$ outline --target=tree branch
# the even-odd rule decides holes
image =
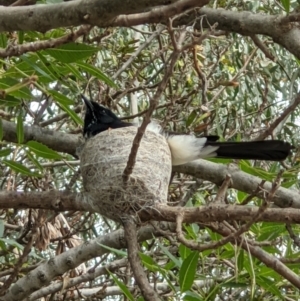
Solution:
[[[34,140],[44,144],[56,151],[67,153],[72,155],[76,157],[76,149],[80,143],[80,135],[73,135],[47,129],[32,125],[33,126],[24,125],[24,144],[30,140]],[[16,131],[16,124],[2,119],[1,120],[4,134],[3,139],[10,142],[18,142]]]
[[[209,181],[218,185],[222,184],[227,174],[231,176],[232,183],[230,187],[247,193],[252,194],[256,191],[258,186],[261,185],[261,178],[248,174],[242,171],[234,164],[225,165],[213,163],[205,160],[198,160],[193,162],[183,165],[173,167],[173,171],[191,175],[198,178]],[[287,207],[300,208],[300,203],[299,194],[297,191],[280,187],[273,198],[273,202],[279,207],[285,208]],[[272,184],[266,181],[263,185],[263,189],[269,192],[272,188]],[[257,191],[255,195],[261,198],[263,196],[261,191]]]
[[[148,280],[145,272],[141,263],[141,260],[138,253],[139,245],[138,247],[137,233],[136,226],[133,217],[129,216],[123,218],[123,223],[125,234],[125,238],[127,242],[128,256],[129,261],[136,281],[140,289],[143,296],[146,301],[159,301],[160,299],[158,295],[155,291],[151,286]]]
[[[30,272],[25,276],[16,281],[16,283],[12,285],[5,296],[1,296],[1,301],[23,300],[35,291],[44,286],[49,285],[53,278],[63,274],[67,271],[78,266],[80,264],[98,256],[102,256],[110,251],[105,248],[102,248],[101,245],[105,245],[112,248],[118,249],[126,247],[123,230],[118,230],[108,234],[86,242],[78,247],[75,247],[41,264],[37,268]],[[138,232],[138,240],[142,241],[153,238],[157,234],[152,227],[147,226],[142,228]]]
[[[172,207],[164,205],[157,205],[152,208],[148,208],[139,216],[144,220],[151,220],[175,222],[178,215],[181,211],[184,215],[183,223],[192,223],[196,222],[203,223],[218,221],[230,220],[250,221],[256,214],[259,207],[251,206],[229,205],[218,204],[216,205],[211,205],[192,208]],[[24,192],[10,192],[0,191],[0,209],[14,208],[19,209],[33,208],[60,211],[64,211],[68,210],[73,211],[88,211],[95,212],[92,204],[90,204],[88,199],[85,199],[83,194],[78,194],[65,191]],[[300,223],[300,210],[292,208],[271,208],[265,210],[263,214],[259,217],[258,221],[281,222]],[[277,195],[284,188],[280,187],[276,192],[275,196],[273,196],[273,202]],[[265,192],[267,190],[264,186]]]

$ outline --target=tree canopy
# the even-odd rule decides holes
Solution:
[[[224,300],[298,300],[300,287],[299,248],[300,203],[298,178],[299,104],[300,21],[299,0],[242,1],[173,0],[165,1],[76,0],[72,1],[50,0],[0,0],[0,155],[1,177],[0,206],[0,255],[1,300]],[[169,191],[168,205],[157,205],[141,215],[142,222],[135,225],[128,221],[121,225],[103,217],[95,212],[84,195],[79,165],[78,151],[83,143],[82,130],[85,109],[81,99],[81,93],[109,108],[124,120],[131,121],[157,119],[167,130],[198,135],[219,135],[221,141],[250,141],[281,138],[295,146],[287,160],[280,162],[217,159],[201,160],[173,167]]]

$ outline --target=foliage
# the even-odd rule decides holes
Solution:
[[[272,60],[256,45],[252,37],[235,33],[216,31],[197,44],[197,39],[210,29],[184,28],[166,28],[141,51],[137,51],[156,30],[155,25],[145,25],[128,28],[89,28],[81,38],[55,47],[29,51],[21,55],[3,57],[0,61],[0,117],[16,124],[16,140],[6,138],[0,143],[1,171],[1,191],[46,191],[66,189],[81,191],[81,180],[78,176],[78,160],[69,153],[63,153],[31,138],[25,140],[24,131],[33,126],[80,136],[84,111],[80,98],[80,92],[110,108],[126,119],[134,117],[135,99],[139,116],[143,116],[162,79],[174,46],[171,37],[177,40],[181,30],[186,32],[185,45],[189,45],[177,61],[171,78],[159,101],[153,117],[160,120],[163,126],[173,131],[220,136],[220,140],[252,140],[267,130],[295,99],[299,84],[299,60],[267,36],[258,37],[276,59]],[[299,293],[291,283],[238,244],[231,242],[201,252],[191,249],[178,241],[172,232],[164,231],[160,237],[141,242],[140,257],[148,274],[148,280],[158,288],[164,300],[265,300],[299,300]],[[1,273],[4,283],[10,286],[10,276],[15,281],[32,270],[45,259],[49,259],[85,242],[114,231],[120,226],[93,213],[75,211],[58,213],[47,209],[1,209],[0,233]],[[130,300],[143,300],[133,287],[135,283],[126,260],[126,253],[112,248],[100,258],[96,257],[64,275],[64,280],[55,277],[51,285],[63,282],[64,289],[71,278],[84,275],[88,269],[96,269],[100,264],[106,267],[97,277],[82,280],[75,290],[71,287],[65,290],[65,297],[83,300],[78,294],[107,297],[107,300],[122,300],[121,292]],[[242,237],[267,253],[282,260],[295,274],[299,275],[299,225],[289,225],[289,232],[283,223],[255,222]],[[176,173],[170,186],[170,202],[175,204],[183,200],[190,206],[202,206],[210,204],[218,193],[218,186],[207,181],[199,183],[196,178]],[[274,163],[239,161],[237,166],[246,173],[268,181],[274,181],[280,169],[284,169],[281,186],[298,191],[298,173],[299,163],[295,152],[284,164]],[[297,9],[296,1],[216,1],[210,5],[229,10],[260,12],[268,14],[281,14]],[[0,33],[0,47],[6,49],[15,44],[21,45],[57,39],[70,34],[70,28],[57,28],[45,33],[26,31]],[[299,107],[273,130],[273,137],[298,145]],[[184,224],[185,238],[203,244],[218,241],[223,237],[208,224]],[[226,203],[245,205],[245,199],[252,206],[260,206],[263,199],[233,189],[228,191]],[[238,221],[227,225],[234,232],[243,223]],[[31,253],[23,250],[28,244],[32,246]],[[119,260],[123,263],[113,268],[109,267]],[[228,160],[215,160],[220,164],[227,164]],[[52,291],[59,299],[60,289]],[[12,267],[19,264],[16,276]],[[123,70],[123,66],[131,59],[131,63]],[[0,136],[6,135],[0,127]],[[51,300],[47,292],[45,299]],[[201,17],[195,23],[203,21]]]

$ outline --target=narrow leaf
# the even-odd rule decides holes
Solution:
[[[1,33],[0,36],[0,47],[2,48],[6,48],[7,44],[7,35],[5,33]]]
[[[79,125],[83,125],[83,122],[75,112],[66,105],[60,104],[58,105],[71,117],[73,121]]]
[[[11,160],[3,160],[2,162],[16,172],[19,173],[29,176],[32,176],[39,177],[40,175],[36,173],[31,172],[28,168],[19,163],[15,162]]]
[[[0,119],[0,141],[2,141],[4,133],[3,132],[3,128],[2,119]]]
[[[28,141],[26,144],[32,152],[34,152],[37,156],[49,159],[61,159],[62,157],[60,154],[49,148],[47,146],[36,141]]]
[[[85,44],[75,43],[68,43],[55,48],[45,50],[42,52],[48,54],[57,60],[62,62],[65,63],[70,63],[89,57],[99,50],[98,48],[92,47]]]
[[[158,244],[161,249],[172,261],[175,265],[175,266],[180,267],[181,267],[181,261],[179,260],[173,255],[169,252],[167,248],[166,248],[161,244],[158,241]]]
[[[155,272],[159,270],[160,270],[156,263],[153,259],[153,258],[143,253],[139,252],[139,256],[141,259],[143,263],[147,269],[153,272]]]
[[[183,262],[179,272],[179,285],[180,283],[181,292],[184,292],[190,289],[194,281],[196,271],[197,267],[198,257],[199,259],[199,252],[197,251],[193,251],[195,252],[191,252],[191,253]]]
[[[19,249],[19,250],[23,250],[24,248],[24,246],[23,246],[16,241],[17,240],[11,239],[1,238],[1,241],[8,245],[13,246]]]
[[[281,0],[281,2],[286,12],[289,13],[290,11],[290,0]]]
[[[179,248],[179,252],[180,256],[182,259],[183,260],[185,259],[190,255],[191,251],[189,248],[182,244],[180,244]]]
[[[28,151],[26,151],[26,153],[28,157],[33,163],[40,171],[43,171],[43,168],[38,161],[38,160],[35,159],[32,154]]]
[[[193,110],[188,117],[186,121],[186,127],[188,127],[192,124],[195,119],[197,115],[197,114],[196,110]]]
[[[61,104],[66,105],[66,106],[69,105],[74,105],[74,101],[70,99],[64,95],[54,90],[49,90],[49,92],[54,98],[56,100]]]
[[[4,224],[4,220],[2,219],[0,219],[0,236],[2,239],[4,232],[4,227],[5,229]]]
[[[17,118],[17,133],[18,143],[21,144],[23,143],[24,139],[24,131],[23,122],[22,113],[21,111]]]
[[[107,76],[97,68],[89,64],[79,62],[75,64],[80,67],[80,68],[104,82],[112,87],[117,87],[117,85]]]
[[[83,125],[83,123],[82,121],[77,114],[73,110],[69,108],[69,105],[73,105],[74,103],[74,101],[73,101],[64,95],[53,90],[49,90],[50,94],[54,97],[58,104],[73,120],[73,121],[79,125]]]
[[[117,284],[122,291],[123,293],[129,300],[134,301],[134,298],[129,290],[126,285],[119,280],[118,281],[117,277],[108,270],[107,270],[110,275],[113,279],[116,284]]]
[[[101,246],[101,247],[114,253],[117,255],[124,257],[127,257],[127,252],[125,252],[121,250],[109,247],[105,245],[99,243],[97,244]]]
[[[29,59],[31,57],[27,55],[23,55],[19,57],[31,67],[39,74],[49,78],[50,79],[52,79],[50,75],[45,71],[38,66],[37,61],[38,60],[34,60],[34,62]]]
[[[0,152],[0,157],[5,157],[9,155],[10,153],[11,155],[12,149],[8,148],[6,149],[1,149]]]

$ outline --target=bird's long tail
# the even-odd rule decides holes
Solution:
[[[221,158],[242,159],[264,160],[273,161],[281,161],[285,159],[290,153],[290,151],[293,147],[288,143],[283,141],[277,140],[256,141],[250,142],[218,142],[209,140],[205,143],[204,148],[208,146],[217,147],[215,151],[217,157]]]

